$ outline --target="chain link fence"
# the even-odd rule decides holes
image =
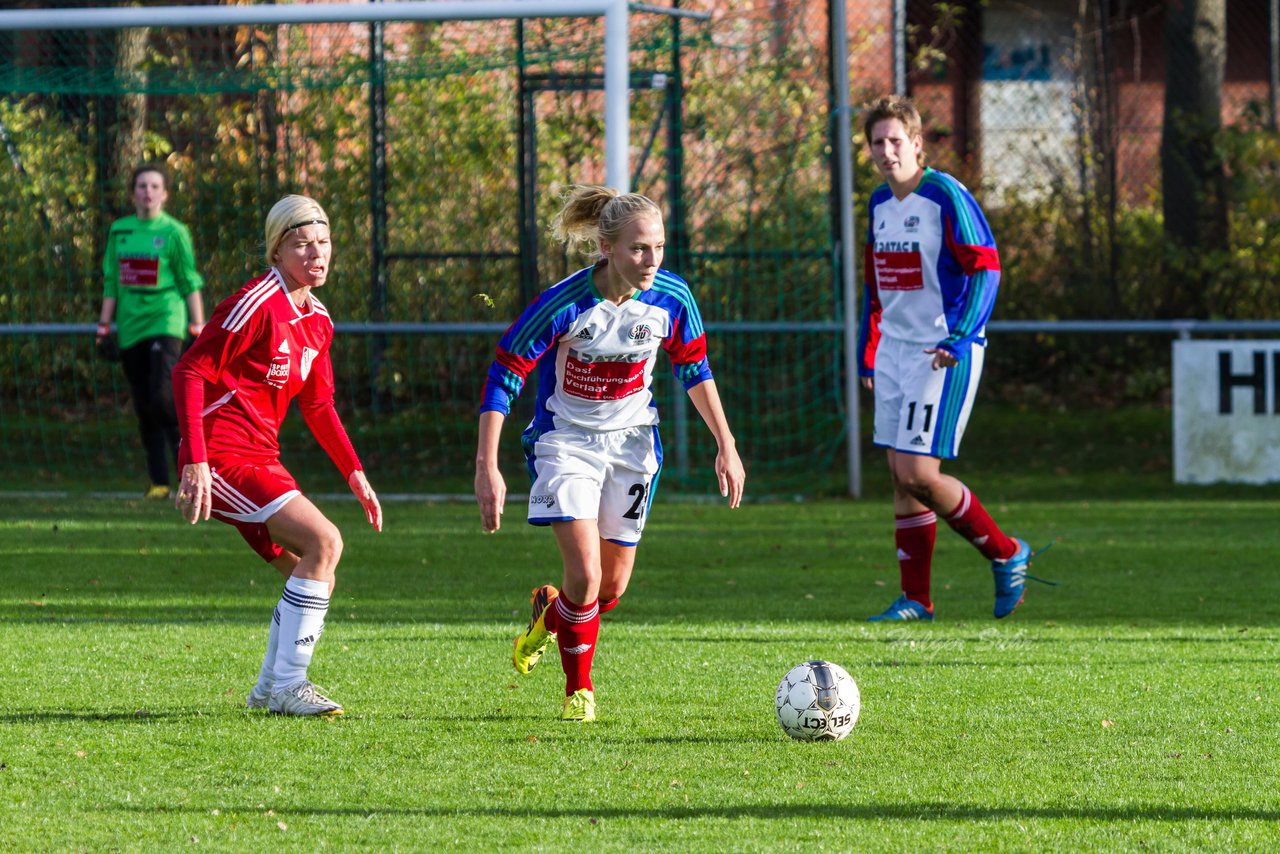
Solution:
[[[582,263],[552,243],[545,230],[565,186],[604,179],[600,24],[595,19],[0,32],[0,132],[9,166],[0,170],[0,330],[0,444],[6,457],[0,488],[46,485],[133,488],[143,472],[123,378],[93,355],[89,327],[101,303],[101,252],[110,221],[129,212],[126,177],[140,161],[162,161],[174,178],[168,210],[191,227],[211,309],[259,270],[261,219],[281,193],[306,192],[322,200],[335,223],[336,263],[324,299],[338,322],[402,324],[340,335],[335,346],[341,410],[381,490],[452,493],[469,489],[478,392],[499,331],[533,295]],[[1042,319],[1096,317],[1279,317],[1274,275],[1279,255],[1273,46],[1265,4],[1226,3],[1219,151],[1232,230],[1223,246],[1193,248],[1198,276],[1190,286],[1165,287],[1161,273],[1189,266],[1162,235],[1160,150],[1165,66],[1185,59],[1165,55],[1163,4],[1089,0],[938,2],[848,0],[849,66],[855,105],[891,88],[900,75],[924,112],[930,163],[953,172],[979,192],[1001,246],[1005,270],[997,318]],[[758,494],[843,492],[846,427],[838,256],[833,224],[830,58],[827,5],[803,0],[686,0],[677,5],[708,20],[634,11],[631,20],[632,184],[668,211],[669,266],[692,282],[710,331],[712,363]],[[1167,387],[1165,342],[1126,335],[1104,344],[1042,333],[1012,335],[991,350],[987,394],[1054,396],[1088,388],[1097,398],[1157,400]],[[670,455],[663,488],[706,494],[714,448],[667,376],[656,381]],[[328,483],[328,464],[295,418],[283,441],[287,462],[305,479]],[[878,181],[859,146],[854,192],[864,196]]]

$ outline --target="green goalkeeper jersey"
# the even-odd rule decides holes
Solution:
[[[135,216],[122,217],[111,226],[103,262],[104,280],[104,297],[117,299],[116,317],[120,348],[127,348],[145,339],[161,336],[184,338],[188,324],[186,296],[202,288],[203,280],[196,267],[191,236],[186,226],[168,214],[162,212],[152,219],[142,220]]]

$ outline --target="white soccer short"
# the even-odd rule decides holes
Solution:
[[[552,522],[593,519],[597,521],[600,536],[620,545],[635,546],[640,540],[661,462],[661,448],[655,425],[600,432],[571,426],[549,431],[538,438],[528,461],[536,475],[529,497],[528,520],[533,525],[548,525]]]
[[[969,348],[969,353],[952,368],[932,370],[932,355],[922,351],[933,344],[880,338],[875,357],[874,389],[875,401],[873,444],[900,452],[949,459],[955,458],[971,413],[984,363],[985,346],[975,344]]]

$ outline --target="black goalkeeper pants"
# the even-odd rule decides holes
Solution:
[[[130,388],[146,458],[148,473],[152,484],[170,485],[170,462],[176,469],[179,433],[172,388],[172,372],[181,354],[182,340],[175,337],[162,336],[145,340],[121,351],[121,360]]]

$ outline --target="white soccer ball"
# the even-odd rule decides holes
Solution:
[[[778,686],[775,701],[777,719],[784,732],[793,739],[809,741],[818,740],[841,740],[853,729],[860,712],[860,695],[855,681],[842,667],[826,661],[816,660],[803,663],[789,671]]]

